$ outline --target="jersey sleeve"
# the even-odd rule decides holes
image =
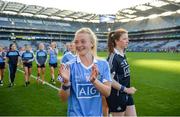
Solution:
[[[103,83],[108,81],[112,82],[111,76],[110,73],[110,69],[109,65],[107,61],[106,60],[103,64],[103,68],[102,66],[103,70],[102,74],[100,74],[102,78],[102,81]]]
[[[37,49],[36,54],[35,60],[37,64],[39,64],[38,59],[38,51]]]
[[[63,56],[61,60],[61,63],[65,63],[69,61],[68,57],[69,59],[69,54],[67,53],[64,55]]]
[[[30,62],[34,61],[34,54],[35,53],[31,52],[32,56],[30,60],[28,61]]]

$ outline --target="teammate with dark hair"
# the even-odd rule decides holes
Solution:
[[[9,79],[10,82],[9,87],[15,86],[14,85],[15,75],[16,73],[18,61],[20,55],[18,51],[16,50],[16,46],[13,42],[13,44],[10,44],[9,49],[9,50],[6,55],[9,67],[9,73],[10,77],[9,75],[10,81]]]
[[[110,96],[107,98],[107,102],[109,107],[109,112],[112,113],[113,116],[136,116],[136,111],[134,103],[132,96],[136,91],[137,90],[133,87],[130,87],[130,72],[129,65],[126,58],[125,53],[125,48],[127,48],[129,40],[128,37],[128,32],[124,29],[119,29],[113,32],[110,32],[108,40],[108,47],[109,55],[108,60],[110,67],[111,72],[113,81],[112,84],[112,88]]]

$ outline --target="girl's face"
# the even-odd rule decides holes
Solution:
[[[30,45],[29,47],[28,45],[26,48],[27,51],[30,51],[31,49]]]
[[[14,43],[11,47],[11,50],[16,50],[16,45]]]
[[[55,49],[54,48],[56,47],[56,43],[51,43],[51,48]]]
[[[73,43],[71,43],[69,47],[69,49],[71,52],[75,52],[76,48],[75,49],[75,44]]]
[[[44,44],[41,43],[39,46],[39,49],[42,50],[44,49]]]
[[[86,33],[80,33],[76,35],[74,41],[76,50],[79,56],[83,56],[91,52],[91,50],[93,46],[91,42],[90,35]]]
[[[120,39],[115,41],[117,47],[124,49],[128,47],[129,40],[128,35],[129,34],[125,33],[123,34],[122,34],[120,38],[118,38]]]

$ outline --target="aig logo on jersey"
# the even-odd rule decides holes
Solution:
[[[100,95],[100,94],[96,88],[91,84],[77,84],[77,94],[78,92],[77,97],[80,98],[86,98],[99,97]]]

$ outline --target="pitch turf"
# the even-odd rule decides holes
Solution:
[[[161,116],[180,115],[180,58],[180,54],[174,53],[127,53],[127,57],[130,65],[131,73],[131,85],[137,88],[138,90],[134,97],[137,113],[140,116]],[[48,115],[50,116],[55,115],[59,115],[61,116],[66,115],[67,107],[67,103],[62,102],[58,96],[58,91],[46,85],[37,84],[35,79],[31,78],[31,83],[28,87],[24,87],[24,78],[22,73],[18,71],[16,77],[15,81],[16,85],[12,88],[8,88],[8,72],[6,69],[4,81],[4,86],[0,88],[0,115],[30,115],[34,116],[43,115]],[[45,79],[48,83],[50,81],[50,77],[49,66],[47,65]],[[106,52],[101,52],[97,54],[103,58],[107,56]],[[32,74],[36,76],[36,65],[34,64],[33,70]],[[61,83],[56,83],[55,86],[59,87]],[[56,76],[57,78],[57,71]]]

